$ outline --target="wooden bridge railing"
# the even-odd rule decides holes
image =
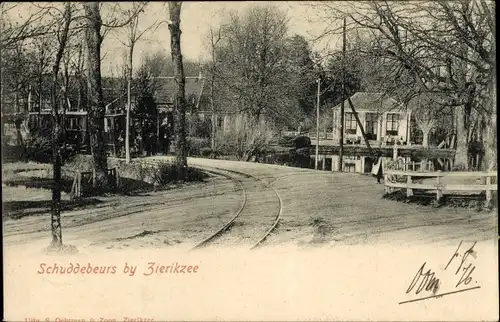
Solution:
[[[486,201],[490,202],[492,198],[492,191],[497,191],[497,183],[492,183],[492,179],[497,179],[497,172],[419,172],[409,171],[387,170],[384,175],[385,193],[390,193],[396,188],[406,189],[407,197],[413,196],[413,189],[428,190],[436,192],[436,200],[440,200],[444,192],[451,191],[458,192],[456,191],[470,192],[485,191],[486,197]],[[476,178],[476,184],[456,184],[443,182],[443,178],[451,178],[449,177],[462,178]],[[418,183],[413,181],[416,179],[428,179],[433,178],[436,180],[434,184],[430,183]],[[403,178],[405,182],[400,182],[394,181],[398,176]]]

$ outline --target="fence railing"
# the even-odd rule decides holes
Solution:
[[[486,196],[486,201],[490,202],[492,198],[492,192],[497,190],[497,173],[493,171],[491,172],[421,172],[409,171],[387,170],[384,175],[385,194],[392,192],[395,188],[406,189],[407,197],[413,196],[413,189],[434,191],[436,195],[436,200],[440,200],[444,192],[485,192]],[[455,183],[451,182],[444,182],[445,178],[477,179],[474,184]],[[424,183],[414,182],[414,180],[421,180],[424,179],[435,179],[435,183]],[[492,179],[496,180],[492,184]]]
[[[85,172],[76,171],[71,190],[70,195],[71,199],[77,199],[82,198],[89,195],[93,189],[94,183],[96,179],[96,175],[95,171]],[[107,169],[108,188],[115,190],[119,185],[119,177],[118,172],[116,166],[115,168]]]
[[[405,171],[435,171],[434,163],[431,161],[409,162],[399,161],[396,163],[397,169],[394,170]]]

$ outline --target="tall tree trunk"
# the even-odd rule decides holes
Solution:
[[[489,116],[487,116],[484,137],[484,146],[485,152],[483,162],[483,169],[489,171],[497,169],[497,118],[496,93],[496,77],[494,74],[492,83],[489,90],[490,94],[490,102],[487,102],[491,105],[490,110],[491,112]]]
[[[19,97],[19,86],[17,86],[15,94],[16,115],[15,119],[16,137],[17,145],[21,147],[25,144],[23,144],[23,139],[21,131],[22,118],[21,115]]]
[[[216,149],[217,122],[217,118],[215,109],[214,96],[214,76],[213,73],[211,77],[210,96],[210,102],[212,115],[211,116],[211,145],[212,153],[214,153]]]
[[[101,79],[101,46],[102,42],[101,29],[102,22],[98,2],[83,2],[87,18],[87,25],[85,29],[85,35],[87,51],[88,86],[89,97],[88,108],[88,115],[91,152],[93,157],[95,176],[93,185],[97,188],[104,188],[107,184],[107,163],[106,144],[104,136],[104,129],[105,107],[103,100],[102,84]]]
[[[454,165],[459,168],[468,169],[468,129],[465,120],[465,106],[461,105],[454,108],[456,131],[456,152],[455,156]]]
[[[64,15],[65,21],[64,28],[61,35],[59,47],[57,52],[52,70],[53,73],[52,78],[51,97],[52,111],[52,147],[53,169],[53,185],[52,194],[51,217],[52,247],[58,248],[62,246],[62,235],[60,210],[61,196],[61,123],[59,111],[59,98],[57,94],[58,82],[58,75],[60,67],[60,63],[66,46],[71,18],[71,12],[70,3],[67,1]]]
[[[424,129],[426,130],[422,130],[423,134],[423,147],[427,148],[429,145],[428,140],[429,142],[429,135],[430,129]]]
[[[178,180],[185,181],[187,170],[187,151],[186,128],[186,117],[185,113],[186,109],[185,94],[185,81],[182,58],[181,44],[180,16],[182,3],[180,2],[169,2],[169,11],[171,23],[169,24],[169,28],[171,36],[171,54],[174,67],[174,76],[177,87],[174,105],[175,110],[174,125],[176,145],[176,161],[178,173]]]
[[[132,66],[133,61],[134,43],[135,42],[131,41],[129,51],[128,63],[127,84],[127,108],[126,112],[125,145],[125,151],[126,163],[130,163],[130,130],[131,96],[131,87],[133,72],[133,64]]]

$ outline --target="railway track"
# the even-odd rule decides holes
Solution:
[[[234,234],[238,232],[232,229],[234,224],[240,221],[244,226],[244,221],[252,218],[242,218],[242,215],[248,207],[249,201],[249,195],[252,196],[255,192],[259,198],[258,193],[263,191],[252,191],[256,188],[263,186],[266,188],[271,189],[278,202],[278,210],[274,212],[272,219],[272,223],[256,242],[252,245],[250,249],[255,249],[262,245],[267,238],[276,227],[279,222],[283,210],[281,197],[275,188],[258,178],[247,173],[231,170],[205,166],[194,166],[207,172],[223,176],[238,182],[243,192],[243,201],[241,206],[233,218],[218,230],[192,248],[192,250],[198,249],[207,246],[215,241],[219,238],[223,238],[224,233],[229,234]],[[247,179],[254,179],[251,181],[245,181],[237,178],[235,175],[243,177]],[[263,221],[268,221],[266,217]],[[256,183],[258,183],[256,186],[252,186]]]
[[[203,240],[195,245],[191,250],[199,249],[215,243],[224,244],[221,240],[234,238],[240,233],[239,239],[244,235],[249,224],[254,225],[257,218],[247,215],[247,212],[251,214],[250,209],[251,205],[258,206],[262,206],[262,199],[269,196],[269,190],[272,190],[272,199],[277,200],[277,209],[270,212],[270,215],[258,216],[261,226],[260,228],[266,227],[258,240],[254,241],[250,249],[255,249],[261,246],[267,238],[274,230],[280,221],[283,210],[283,205],[282,198],[274,187],[257,177],[243,172],[210,166],[192,165],[191,166],[202,170],[209,173],[225,177],[238,183],[242,192],[242,202],[240,207],[233,217],[219,229]],[[145,161],[149,164],[161,162],[161,160],[155,160],[153,161]],[[264,205],[269,206],[273,202],[265,202]]]

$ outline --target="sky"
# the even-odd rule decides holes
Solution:
[[[291,2],[280,1],[272,2],[234,1],[236,2],[184,2],[181,11],[181,48],[184,58],[195,61],[205,60],[208,56],[206,37],[210,27],[219,25],[229,11],[241,12],[250,7],[265,5],[271,3],[286,13],[289,18],[289,29],[291,34],[298,34],[310,39],[320,34],[325,29],[326,25],[318,21],[316,11],[306,3],[297,1]],[[116,31],[106,37],[104,41],[102,51],[104,58],[102,62],[102,72],[104,76],[117,72],[120,68],[126,48],[118,39],[124,40],[125,34],[121,31]],[[166,54],[170,54],[170,35],[167,24],[162,24],[157,30],[146,33],[141,41],[137,44],[134,55],[134,68],[138,66],[141,56],[148,53],[164,50]],[[152,2],[145,13],[140,17],[139,30],[143,30],[155,22],[163,20],[168,16],[167,5],[163,2]],[[315,42],[311,44],[314,49],[321,50],[336,43],[336,38],[325,41]]]
[[[303,36],[309,41],[320,35],[328,25],[318,17],[322,14],[308,2],[304,1],[237,1],[227,2],[205,1],[203,2],[183,2],[181,13],[181,48],[184,58],[197,62],[208,58],[207,34],[211,26],[216,27],[220,25],[229,12],[235,11],[241,13],[246,9],[256,6],[274,5],[280,10],[286,13],[289,20],[289,35],[297,34]],[[103,76],[118,75],[122,69],[123,62],[127,48],[124,44],[126,40],[126,33],[125,28],[119,28],[107,33],[104,39],[101,50],[101,71]],[[143,55],[163,50],[166,55],[170,55],[170,34],[167,24],[163,23],[156,30],[152,29],[145,33],[141,40],[136,44],[133,59],[134,69],[138,67]],[[158,2],[152,1],[147,5],[146,10],[139,18],[139,32],[151,26],[156,22],[165,20],[168,16],[168,4],[164,2]],[[30,12],[39,10],[30,3],[15,4],[15,10],[9,11],[8,17],[14,22],[20,22],[30,16]],[[335,36],[310,43],[313,50],[320,51],[331,48],[338,48],[340,43],[339,37]],[[124,10],[131,7],[131,2],[105,2],[102,7],[102,19],[104,23],[109,22],[110,8],[118,8]],[[49,6],[62,8],[63,3],[47,3],[39,2],[37,6]],[[340,6],[343,2],[333,2],[335,6]],[[112,17],[126,19],[116,14]]]

